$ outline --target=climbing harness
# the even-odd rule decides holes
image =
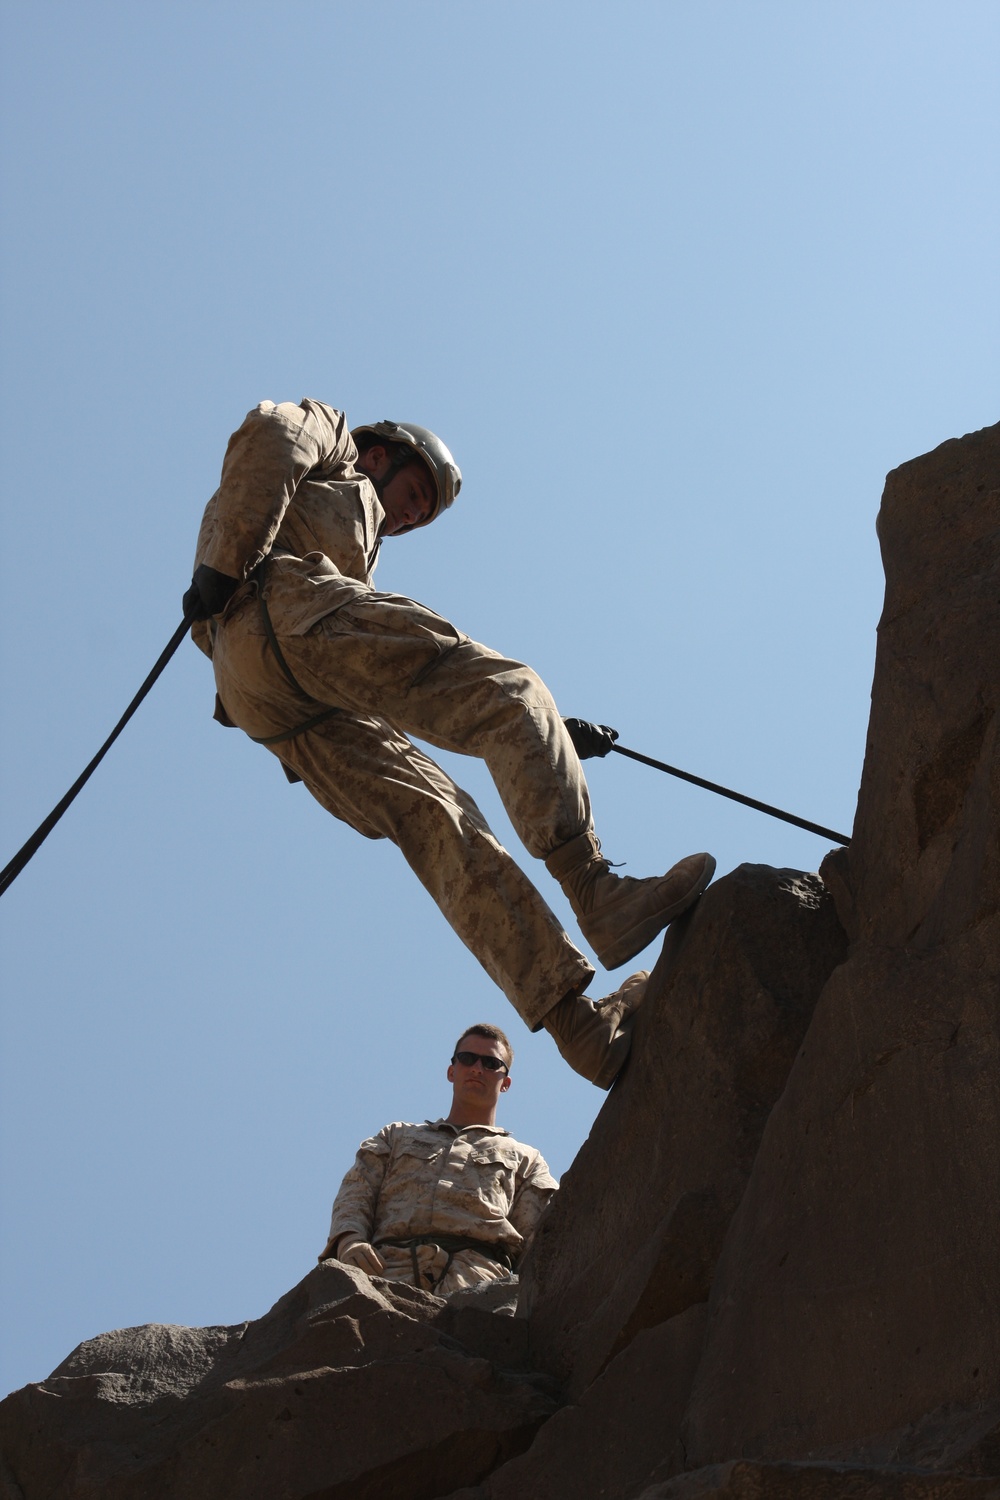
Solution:
[[[255,571],[262,622],[267,641],[280,669],[293,690],[309,703],[319,703],[300,686],[291,670],[280,648],[271,620],[264,594],[264,584],[267,559],[263,559]],[[321,710],[293,728],[268,736],[248,736],[256,743],[268,746],[286,742],[317,726],[342,712],[338,707],[323,706]]]
[[[705,789],[755,809],[776,818],[846,846],[851,842],[849,837],[724,787],[615,743],[609,748],[617,753]]]

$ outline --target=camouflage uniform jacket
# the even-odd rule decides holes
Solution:
[[[358,455],[344,415],[325,404],[306,398],[300,404],[263,402],[250,412],[228,443],[220,484],[205,508],[194,561],[242,581],[273,549],[276,555],[268,568],[268,605],[277,633],[304,634],[321,618],[370,590],[379,551],[384,512],[371,480],[354,466]],[[211,656],[210,627],[202,622],[193,631],[196,642]]]
[[[329,1240],[350,1233],[377,1246],[381,1241],[433,1235],[476,1240],[508,1250],[515,1264],[558,1185],[539,1151],[517,1141],[498,1126],[478,1125],[459,1128],[441,1119],[420,1124],[392,1123],[361,1144],[354,1163],[343,1180],[333,1206]]]

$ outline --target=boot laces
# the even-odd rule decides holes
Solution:
[[[600,838],[596,834],[594,835],[597,852],[601,861],[607,870],[625,867],[626,862],[611,862],[603,851]]]

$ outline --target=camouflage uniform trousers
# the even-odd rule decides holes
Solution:
[[[231,720],[253,737],[271,736],[304,723],[325,704],[342,711],[320,725],[270,748],[327,810],[369,838],[387,837],[395,842],[446,918],[529,1026],[536,1030],[549,1009],[572,990],[582,990],[595,971],[569,938],[543,898],[494,836],[473,799],[406,737],[409,733],[445,750],[483,757],[518,835],[531,855],[542,858],[592,826],[589,796],[583,772],[550,693],[531,669],[470,640],[437,614],[412,600],[351,585],[346,601],[300,634],[278,630],[279,648],[304,697],[289,684],[267,640],[255,580],[241,588],[215,629],[212,653],[220,699]]]

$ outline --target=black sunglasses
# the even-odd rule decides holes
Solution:
[[[509,1071],[506,1064],[499,1058],[492,1055],[487,1055],[465,1050],[455,1052],[451,1060],[453,1064],[457,1062],[466,1067],[474,1067],[477,1061],[482,1063],[483,1067],[488,1071],[498,1071],[502,1069],[505,1073]]]

